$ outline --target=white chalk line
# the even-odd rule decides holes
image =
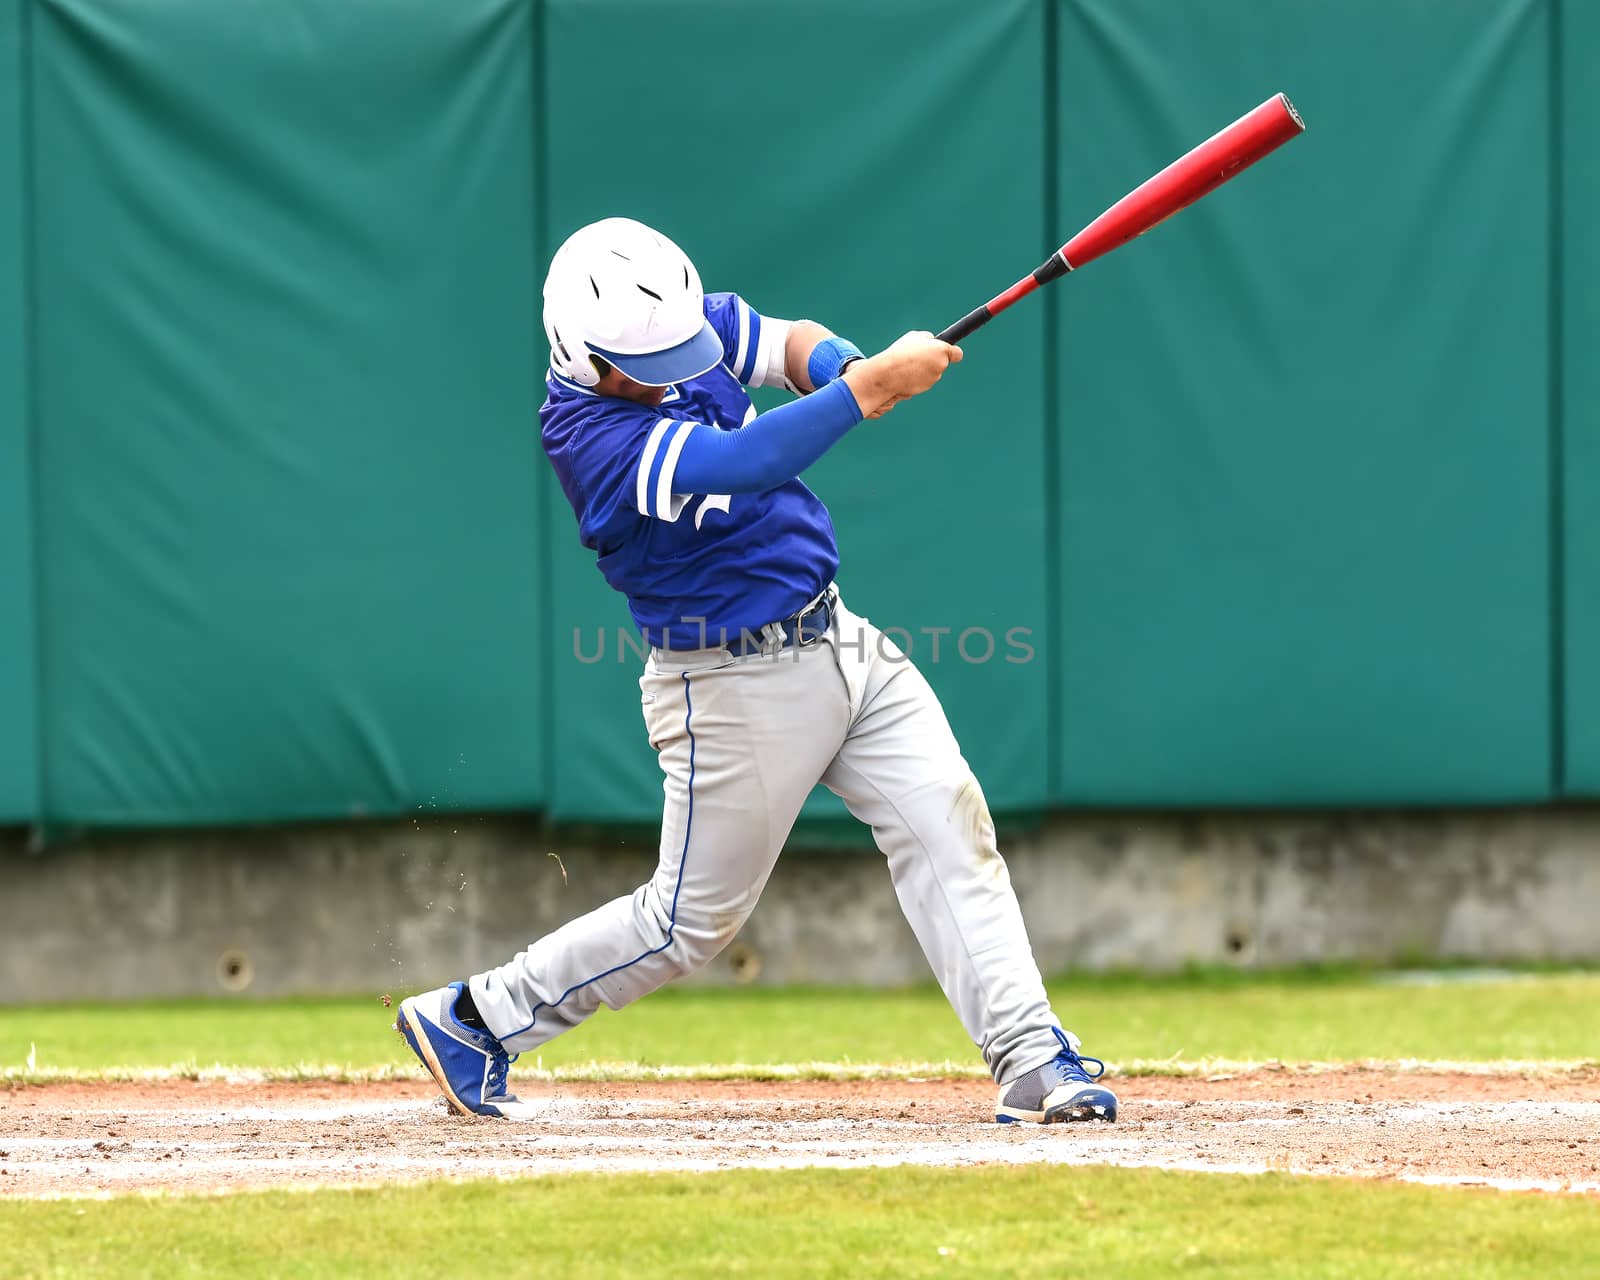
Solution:
[[[1123,1150],[1105,1142],[1033,1146],[995,1143],[939,1144],[913,1149],[888,1144],[826,1143],[828,1150],[752,1151],[737,1159],[684,1156],[680,1154],[578,1154],[556,1161],[533,1158],[458,1158],[445,1167],[436,1161],[389,1155],[293,1156],[293,1175],[298,1189],[368,1186],[373,1180],[515,1178],[563,1173],[717,1172],[733,1168],[774,1171],[807,1168],[961,1167],[979,1164],[1107,1166],[1255,1176],[1270,1174],[1332,1178],[1365,1176],[1430,1186],[1481,1187],[1505,1191],[1600,1195],[1600,1181],[1420,1173],[1372,1174],[1270,1162],[1226,1161]],[[165,1160],[85,1167],[83,1173],[102,1182],[126,1184],[128,1191],[140,1190],[140,1183],[170,1179],[175,1167]],[[282,1167],[286,1158],[264,1158],[252,1161],[233,1160],[217,1171],[241,1183],[235,1190],[270,1189],[271,1183],[251,1183],[251,1174]],[[46,1186],[29,1188],[13,1185],[14,1199],[109,1198],[120,1192],[105,1185],[92,1191]],[[8,1165],[19,1184],[36,1175],[47,1183],[65,1181],[60,1164],[24,1162]],[[379,1175],[375,1178],[351,1179],[352,1171]],[[203,1193],[225,1189],[208,1185]]]

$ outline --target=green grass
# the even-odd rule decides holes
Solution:
[[[1592,1198],[1559,1198],[1350,1180],[1039,1166],[590,1176],[234,1195],[0,1203],[0,1276],[495,1274],[507,1268],[563,1277],[660,1276],[1322,1276],[1592,1276],[1600,1207]],[[1113,1061],[1436,1059],[1473,1061],[1593,1059],[1590,1020],[1573,1014],[1600,1004],[1600,974],[1535,974],[1504,981],[1405,986],[1369,974],[1320,972],[1263,976],[1211,973],[1153,980],[1065,978],[1050,985],[1061,1018]],[[605,1013],[542,1051],[544,1068],[570,1070],[592,1061],[655,1065],[824,1062],[903,1064],[947,1060],[977,1069],[977,1059],[938,992],[676,988],[618,1014]],[[115,1006],[0,1007],[0,1068],[18,1069],[36,1044],[38,1072],[219,1064],[280,1071],[302,1064],[414,1072],[377,998],[363,1000],[207,1001]]]
[[[0,1202],[0,1273],[31,1277],[497,1275],[507,1272],[580,1278],[662,1276],[1007,1276],[1542,1277],[1592,1276],[1600,1208],[1594,1201],[1351,1181],[1035,1166],[1021,1168],[755,1171],[694,1175],[569,1176],[342,1191],[256,1193],[215,1198],[125,1197],[109,1201]]]
[[[1532,974],[1503,981],[1404,986],[1349,972],[1252,977],[1211,973],[1159,980],[1068,978],[1050,984],[1056,1012],[1084,1038],[1086,1051],[1125,1065],[1169,1060],[1324,1061],[1419,1059],[1472,1061],[1589,1060],[1597,1056],[1592,1021],[1573,1012],[1600,1007],[1600,974]],[[719,989],[668,988],[617,1015],[604,1011],[584,1026],[523,1059],[518,1068],[568,1070],[595,1061],[660,1067],[745,1063],[959,1064],[979,1068],[978,1058],[938,990]],[[409,1066],[411,1060],[390,1028],[393,1014],[373,998],[257,1002],[213,1000],[123,1005],[0,1008],[0,1069],[19,1076],[34,1045],[37,1073],[221,1065],[275,1070],[331,1066],[367,1071]]]

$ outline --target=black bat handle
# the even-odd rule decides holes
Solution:
[[[967,314],[959,320],[936,335],[940,341],[953,344],[958,342],[988,322],[993,316],[986,306],[980,306]]]
[[[1025,277],[1003,293],[990,300],[938,334],[939,339],[948,343],[955,343],[985,324],[1020,298],[1035,289],[1066,274],[1072,269],[1068,264],[1063,251],[1058,251],[1031,273],[1031,278]]]

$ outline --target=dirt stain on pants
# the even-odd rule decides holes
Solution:
[[[970,773],[957,785],[951,811],[951,820],[960,822],[966,842],[972,849],[979,866],[995,879],[1008,878],[1007,867],[998,849],[994,823],[984,795],[976,777]]]

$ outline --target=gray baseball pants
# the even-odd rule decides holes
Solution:
[[[932,688],[892,640],[839,604],[830,633],[808,645],[736,658],[723,649],[652,652],[641,680],[643,715],[665,779],[659,866],[648,884],[550,932],[507,963],[470,979],[472,997],[488,1029],[513,1053],[527,1052],[582,1022],[603,1004],[615,1010],[710,961],[730,943],[756,904],[804,802],[818,780],[842,798],[853,815],[870,827],[887,864],[900,904],[943,990],[998,1082],[1004,1083],[1054,1057],[1059,1050],[1052,1014],[980,785],[963,757]]]

